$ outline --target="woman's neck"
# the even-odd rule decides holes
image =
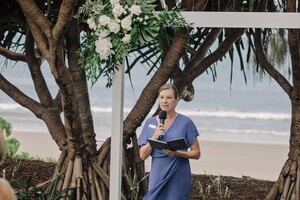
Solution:
[[[178,113],[175,111],[171,111],[173,112],[167,113],[167,118],[165,119],[172,119],[176,117]]]

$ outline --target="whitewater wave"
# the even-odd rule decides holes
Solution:
[[[188,116],[204,117],[219,118],[226,118],[247,119],[268,120],[290,120],[290,114],[284,113],[261,112],[252,112],[230,111],[223,111],[215,110],[217,111],[196,110],[179,110],[179,112],[184,114]],[[0,110],[9,111],[24,109],[25,110],[26,109],[17,104],[12,104],[0,103]],[[113,112],[111,107],[106,107],[92,106],[91,108],[92,112],[98,114],[105,113],[109,113]],[[130,112],[131,108],[127,107],[124,107],[124,113],[128,113]]]
[[[238,135],[267,135],[272,137],[273,136],[289,136],[289,132],[287,131],[268,130],[249,129],[234,129],[216,128],[200,128],[199,132],[208,133],[220,134],[225,135],[231,134]]]

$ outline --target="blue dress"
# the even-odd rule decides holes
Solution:
[[[176,156],[166,156],[163,152],[159,150],[153,149],[151,154],[152,158],[152,162],[151,167],[149,181],[149,186],[147,194],[143,198],[143,200],[188,200],[191,186],[191,173],[190,164],[188,159]],[[167,129],[162,139],[163,141],[167,141],[176,139],[181,138],[185,138],[186,142],[189,148],[195,142],[199,134],[195,125],[192,120],[188,117],[180,114],[179,113],[168,130]],[[152,136],[157,126],[157,122],[155,117],[150,117],[152,118],[147,119],[145,124],[139,137],[138,142],[139,146],[142,146],[148,143],[147,139]],[[181,151],[188,151],[185,149]]]

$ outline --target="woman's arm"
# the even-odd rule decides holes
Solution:
[[[178,156],[189,159],[194,159],[198,160],[199,159],[201,155],[200,146],[198,139],[196,139],[194,143],[190,148],[190,150],[185,152],[186,151],[181,151],[179,150],[175,151],[167,150],[169,149],[163,150],[166,155],[171,156]]]
[[[150,155],[152,151],[152,148],[148,142],[147,144],[141,147],[139,151],[140,158],[143,160],[147,159]]]
[[[150,144],[148,142],[147,144],[141,147],[139,151],[140,157],[143,160],[147,159],[150,155],[152,151],[152,148]],[[165,131],[163,126],[164,125],[160,124],[159,125],[156,129],[152,137],[152,139],[157,139],[162,135],[163,135]]]

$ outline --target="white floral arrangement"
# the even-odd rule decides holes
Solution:
[[[158,40],[159,33],[162,28],[170,27],[175,29],[181,27],[190,27],[179,12],[174,10],[170,11],[165,10],[160,12],[155,12],[155,0],[137,0],[133,2],[121,0],[111,0],[107,1],[97,0],[95,1],[87,1],[79,10],[79,18],[88,25],[89,31],[83,38],[83,43],[79,53],[80,59],[87,72],[87,76],[92,78],[92,82],[94,82],[102,75],[106,76],[108,79],[107,87],[111,86],[114,71],[123,61],[124,57],[128,55],[129,51],[138,49],[140,45],[154,40]]]

